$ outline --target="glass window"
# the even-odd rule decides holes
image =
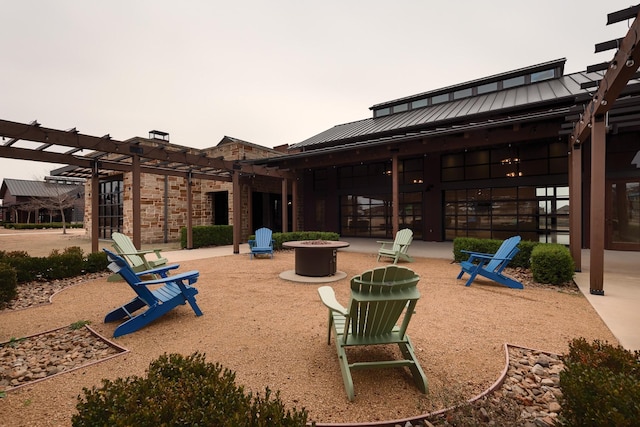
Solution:
[[[468,88],[459,90],[453,92],[453,98],[454,100],[462,98],[464,98],[472,96],[472,88]]]
[[[432,103],[433,105],[449,101],[449,94],[442,94],[440,95],[439,95],[432,97]]]
[[[498,90],[498,83],[496,82],[491,82],[493,83],[489,83],[481,85],[477,87],[477,92],[479,95],[484,93],[493,92]]]
[[[408,110],[408,104],[406,103],[402,103],[404,104],[397,105],[393,107],[393,111],[394,113],[403,112]]]
[[[442,155],[442,167],[445,168],[451,167],[462,166],[464,165],[464,155],[462,154],[450,154],[446,155]]]
[[[422,99],[414,101],[411,104],[411,108],[414,109],[423,107],[428,106],[428,103],[429,99],[427,98],[423,99]]]
[[[525,76],[519,76],[511,78],[504,80],[503,81],[503,89],[512,88],[510,87],[520,86],[525,84]]]
[[[483,150],[481,151],[471,151],[466,153],[465,158],[466,165],[471,165],[486,164],[490,163],[490,150]]]
[[[547,70],[536,72],[531,74],[531,83],[533,83],[554,78],[555,74],[554,69],[549,69],[551,70]]]
[[[490,164],[485,164],[487,165],[470,166],[466,168],[465,175],[465,179],[485,179],[490,178]]]
[[[385,116],[390,114],[390,112],[391,112],[389,107],[385,107],[387,108],[383,108],[376,110],[375,111],[375,117],[380,117]]]

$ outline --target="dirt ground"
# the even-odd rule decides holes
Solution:
[[[327,345],[327,310],[320,301],[316,290],[320,285],[289,282],[280,278],[278,273],[294,268],[293,251],[276,252],[274,259],[251,259],[245,254],[182,262],[179,271],[199,270],[197,302],[205,315],[196,318],[189,305],[179,307],[140,331],[113,340],[131,351],[101,363],[65,374],[10,392],[0,400],[0,426],[68,426],[82,388],[100,384],[101,379],[143,375],[151,360],[164,353],[206,352],[207,358],[235,371],[238,383],[253,391],[277,390],[288,407],[307,408],[309,419],[323,423],[342,422],[369,422],[410,417],[446,407],[479,394],[496,381],[505,366],[504,343],[558,353],[566,352],[571,338],[582,337],[617,343],[616,339],[583,296],[546,288],[528,287],[523,290],[512,290],[480,279],[468,288],[456,277],[460,267],[447,261],[419,258],[408,266],[421,276],[419,287],[422,296],[408,330],[429,383],[429,394],[423,394],[415,387],[407,369],[397,369],[353,372],[356,400],[350,403],[346,397],[333,340]],[[117,324],[105,324],[101,321],[107,312],[131,299],[134,294],[124,282],[109,283],[103,278],[65,289],[54,297],[52,304],[16,311],[0,311],[0,342],[68,325],[79,320],[89,320],[93,329],[110,338]],[[53,247],[81,246],[87,253],[90,248],[88,240],[77,233],[64,236],[59,232],[21,232],[15,237],[3,229],[0,233],[0,250],[25,250],[33,255],[46,256]],[[348,281],[351,276],[387,263],[376,261],[376,255],[338,252],[338,269],[347,273],[347,278],[331,283],[340,302],[347,304],[349,296]],[[397,350],[384,347],[350,352],[351,361],[361,357],[379,357]]]

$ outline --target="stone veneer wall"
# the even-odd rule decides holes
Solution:
[[[141,178],[141,240],[143,244],[162,243],[165,238],[165,220],[167,231],[167,241],[178,241],[180,237],[180,230],[187,225],[187,205],[186,178],[142,173]],[[229,224],[234,226],[236,217],[233,211],[233,187],[231,182],[195,179],[192,182],[192,226],[213,224],[213,203],[212,192],[228,191]],[[240,184],[241,192],[241,238],[244,242],[254,231],[250,229],[249,199],[252,191],[281,193],[281,179],[265,177],[241,178]],[[238,160],[271,157],[279,154],[268,148],[250,144],[227,142],[207,150],[209,154],[222,157],[228,160]],[[131,189],[132,173],[123,173],[123,233],[130,236],[133,234],[132,211],[133,206]],[[91,181],[87,180],[85,190],[85,229],[90,231],[92,222],[91,209]],[[165,201],[165,178],[168,185],[168,197]],[[167,204],[167,213],[165,219],[165,203]]]

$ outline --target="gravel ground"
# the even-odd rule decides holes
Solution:
[[[293,267],[293,252],[277,252],[275,258],[250,260],[247,255],[236,255],[182,263],[180,271],[195,269],[200,271],[198,303],[205,315],[197,318],[188,306],[180,307],[142,330],[114,341],[131,351],[101,363],[78,369],[7,393],[0,405],[0,418],[5,425],[68,425],[81,389],[99,384],[101,379],[143,374],[150,361],[163,353],[202,351],[213,362],[219,362],[236,372],[238,382],[255,391],[279,390],[287,406],[309,409],[310,419],[323,423],[370,422],[406,418],[448,407],[482,393],[495,382],[504,368],[504,342],[558,354],[567,351],[569,339],[580,336],[615,342],[614,337],[585,299],[576,291],[529,285],[523,291],[513,290],[481,280],[468,287],[455,278],[460,268],[444,260],[420,259],[407,265],[421,275],[419,286],[422,296],[408,331],[417,349],[418,356],[429,380],[430,392],[425,396],[415,388],[408,373],[402,369],[354,372],[356,399],[352,404],[346,400],[334,345],[326,343],[326,310],[317,296],[317,286],[283,281],[278,274]],[[54,296],[52,303],[22,310],[3,310],[0,314],[0,342],[87,320],[97,332],[110,337],[116,325],[102,323],[103,314],[132,298],[132,292],[125,283],[108,283],[105,278],[98,278],[68,288]],[[378,265],[375,255],[339,252],[338,268],[351,276]],[[332,284],[340,302],[348,302],[348,278]],[[393,353],[394,349],[382,348],[355,352],[354,359],[379,352]]]

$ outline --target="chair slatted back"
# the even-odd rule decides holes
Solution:
[[[258,248],[267,248],[271,246],[272,236],[272,230],[264,227],[257,230],[255,234],[256,246]]]
[[[139,255],[134,255],[138,250],[133,243],[129,237],[123,234],[115,231],[112,235],[112,239],[115,243],[114,247],[119,253],[128,255],[123,255],[131,264],[134,268],[145,265],[145,261],[143,257]]]
[[[394,329],[403,312],[405,313],[400,329],[400,337],[404,337],[405,332],[420,294],[416,286],[420,278],[417,274],[408,268],[393,265],[369,270],[351,279],[351,297],[348,320],[345,329],[344,340],[347,341],[349,333],[354,336],[375,339],[375,337],[391,333]]]
[[[413,239],[413,233],[411,229],[405,228],[406,229],[399,230],[396,235],[392,249],[394,251],[406,252]]]
[[[518,236],[514,236],[507,239],[503,242],[498,250],[494,255],[492,260],[486,265],[485,270],[499,273],[505,268],[508,263],[519,251],[517,247],[522,237]]]
[[[141,281],[141,280],[125,260],[120,256],[106,249],[103,249],[107,255],[110,262],[108,269],[117,274],[120,274],[122,277],[145,303],[149,306],[154,305],[157,300],[146,286],[137,286]]]

